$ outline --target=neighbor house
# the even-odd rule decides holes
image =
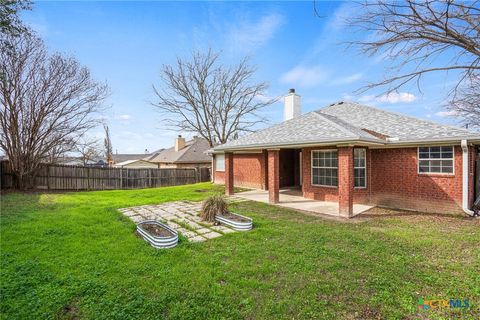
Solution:
[[[154,168],[158,168],[158,165],[155,163],[140,159],[135,159],[133,160],[127,160],[122,162],[116,163],[112,166],[119,168],[128,168],[143,169]]]
[[[149,156],[148,161],[157,164],[159,168],[184,168],[207,167],[211,167],[212,157],[206,152],[210,147],[207,140],[196,136],[192,139],[187,141],[185,138],[180,135],[174,140],[174,146],[160,151],[154,156]]]
[[[475,182],[480,178],[474,167],[480,143],[480,134],[472,131],[422,120],[408,116],[350,102],[339,102],[302,115],[300,111],[300,98],[292,88],[285,98],[284,122],[245,136],[214,148],[213,182],[225,184],[227,194],[232,194],[234,186],[268,190],[269,203],[279,203],[279,188],[297,188],[304,198],[317,200],[338,202],[339,215],[352,217],[354,204],[364,204],[416,210],[424,212],[465,212],[472,215],[471,207],[475,196]]]

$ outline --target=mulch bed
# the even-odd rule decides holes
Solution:
[[[218,216],[220,216],[230,220],[238,222],[249,222],[250,220],[244,218],[233,213],[229,212],[226,212],[224,213]]]
[[[173,237],[174,235],[172,232],[166,229],[159,225],[152,223],[145,223],[147,224],[143,224],[139,227],[146,231],[153,236],[160,237]]]

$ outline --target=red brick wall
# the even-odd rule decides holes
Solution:
[[[418,174],[417,153],[417,148],[389,149],[377,149],[371,150],[372,165],[373,169],[372,176],[370,180],[371,187],[370,202],[374,204],[397,208],[411,209],[420,211],[431,212],[460,212],[462,203],[462,153],[460,147],[455,147],[454,171],[454,175],[442,175]]]
[[[417,153],[417,148],[373,149],[367,149],[367,187],[362,189],[354,188],[353,202],[429,212],[461,212],[462,200],[462,149],[457,145],[455,153],[454,175],[432,175],[418,174]],[[265,189],[267,180],[266,152],[255,154],[234,154],[234,186],[243,186],[252,188]],[[311,150],[317,150],[323,148],[303,148],[302,153],[303,158],[302,173],[302,188],[305,198],[327,201],[338,201],[338,188],[311,186]],[[214,175],[214,183],[224,183],[225,173],[216,171]],[[473,173],[470,177],[470,202],[473,202]],[[475,158],[474,149],[471,147],[471,170],[472,174]],[[322,149],[333,149],[328,147]]]
[[[354,182],[354,151],[353,147],[343,147],[338,149],[338,193],[339,213],[344,216],[348,217],[352,216],[353,212],[353,202]]]
[[[417,148],[381,149],[367,149],[367,188],[354,188],[353,203],[359,203],[430,212],[461,212],[462,200],[462,155],[461,148],[455,146],[454,175],[432,175],[418,174],[417,155]],[[303,193],[306,198],[328,201],[338,201],[338,188],[311,186],[311,150],[319,150],[323,148],[306,148],[302,150],[303,160]],[[473,174],[470,178],[470,202],[473,201]],[[471,158],[471,169],[473,169],[474,153],[472,147]]]
[[[264,167],[264,161],[265,159],[263,153],[256,153],[252,154],[233,154],[233,161],[234,183],[235,186],[251,188],[263,189],[265,188]],[[214,182],[220,184],[224,184],[225,180],[225,172],[215,171],[214,176]]]
[[[279,160],[280,156],[278,150],[268,150],[267,164],[268,170],[270,173],[268,176],[268,181],[269,203],[279,203],[279,187],[280,183],[279,164]]]

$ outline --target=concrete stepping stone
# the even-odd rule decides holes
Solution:
[[[199,235],[190,239],[189,240],[189,241],[194,242],[201,242],[207,240],[207,239]]]
[[[198,229],[202,228],[202,226],[194,222],[187,219],[187,220],[184,222],[192,228],[194,229]]]
[[[231,233],[236,231],[234,230],[224,226],[214,226],[210,227],[210,228],[216,231],[219,231],[226,234],[227,233]]]
[[[198,236],[198,234],[194,232],[190,231],[183,231],[185,232],[181,232],[181,234],[189,239],[193,238]]]
[[[222,236],[221,234],[213,231],[211,231],[211,232],[203,234],[202,236],[208,239],[211,239]]]
[[[211,230],[207,228],[202,227],[202,228],[195,230],[195,232],[197,232],[199,234],[204,234],[210,232]]]
[[[131,216],[130,218],[134,223],[138,223],[145,220],[142,216],[138,215],[134,215],[136,216]]]

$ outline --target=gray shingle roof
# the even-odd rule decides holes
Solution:
[[[115,163],[123,162],[125,161],[132,160],[136,160],[144,158],[147,154],[143,153],[144,154],[112,154],[112,157]]]
[[[465,129],[435,123],[400,114],[379,109],[359,104],[346,102],[346,103],[332,105],[319,110],[317,112],[333,116],[361,129],[368,129],[388,136],[394,138],[399,138],[399,141],[429,140],[428,139],[436,140],[444,138],[462,138],[472,136],[479,136],[479,134]]]
[[[418,141],[432,141],[444,139],[460,139],[469,138],[480,139],[480,134],[467,130],[450,126],[442,125],[391,112],[386,111],[350,102],[340,102],[281,123],[245,136],[214,148],[215,151],[234,149],[275,146],[283,146],[301,144],[358,141],[371,142],[385,144]],[[394,138],[387,142],[386,137]]]
[[[210,148],[207,140],[198,137],[191,140],[187,141],[185,147],[176,152],[174,147],[162,150],[153,158],[149,157],[148,161],[159,163],[205,163],[211,161],[211,156],[205,153]]]

